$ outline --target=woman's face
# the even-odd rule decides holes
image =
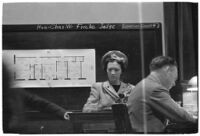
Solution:
[[[122,71],[120,64],[119,64],[115,61],[113,62],[108,62],[107,67],[107,73],[109,81],[113,84],[118,84],[120,80],[120,78]]]

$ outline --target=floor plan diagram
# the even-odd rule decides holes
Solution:
[[[73,50],[14,50],[5,50],[3,54],[6,62],[13,67],[13,80],[14,86],[21,87],[34,87],[38,86],[43,87],[68,86],[88,86],[95,81],[95,50],[91,49],[75,49]]]

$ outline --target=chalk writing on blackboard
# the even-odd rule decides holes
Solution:
[[[26,32],[33,31],[51,31],[87,31],[97,31],[101,30],[104,31],[121,30],[128,31],[126,30],[131,30],[150,29],[160,29],[161,27],[161,23],[157,22],[159,23],[154,22],[156,23],[96,23],[90,24],[92,23],[86,24],[82,24],[84,23],[78,24],[45,24],[27,25],[3,25],[3,32],[17,32],[28,31]]]
[[[97,30],[95,29],[100,30],[115,30],[117,25],[115,24],[52,24],[48,25],[50,24],[46,25],[44,24],[41,24],[37,25],[37,30]]]

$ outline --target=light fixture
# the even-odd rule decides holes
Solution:
[[[197,80],[197,76],[193,76],[188,82],[187,92],[188,91],[198,91],[198,85]]]

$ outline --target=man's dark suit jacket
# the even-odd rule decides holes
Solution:
[[[31,108],[31,109],[39,111],[44,112],[50,113],[56,116],[61,119],[64,119],[64,115],[66,111],[65,109],[58,105],[45,99],[38,96],[34,94],[32,94],[21,88],[14,88],[16,89],[10,88],[11,79],[10,81],[10,72],[6,66],[7,65],[3,65],[3,129],[4,133],[13,132],[14,132],[14,129],[18,129],[18,128],[24,119],[23,114],[27,109],[27,107]]]
[[[187,112],[182,108],[170,97],[169,92],[165,87],[161,85],[160,79],[156,76],[152,74],[151,73],[148,77],[139,82],[131,93],[130,97],[129,97],[127,105],[128,105],[128,110],[133,130],[137,132],[148,133],[156,133],[163,132],[165,128],[165,123],[166,119],[168,119],[174,122],[184,123],[185,122],[195,122],[196,120]]]
[[[56,104],[38,96],[34,94],[32,94],[21,89],[14,89],[16,90],[10,89],[8,89],[4,91],[3,98],[3,129],[5,133],[14,132],[18,132],[18,130],[22,131],[20,127],[20,125],[24,120],[25,119],[24,114],[28,109],[35,110],[42,112],[46,112],[48,115],[49,113],[55,116],[59,119],[59,118],[64,120],[64,115],[66,112],[66,110],[60,106]]]

